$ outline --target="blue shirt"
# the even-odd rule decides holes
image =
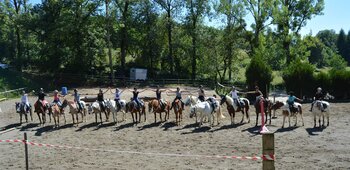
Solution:
[[[289,104],[294,104],[294,102],[296,98],[295,96],[289,96],[287,102]]]

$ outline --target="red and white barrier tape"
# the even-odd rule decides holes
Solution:
[[[201,157],[208,158],[227,159],[231,159],[250,160],[275,160],[275,155],[271,154],[265,154],[261,156],[232,156],[212,155],[200,155],[180,154],[174,154],[160,153],[148,152],[128,151],[109,150],[97,149],[85,148],[81,147],[65,146],[46,144],[44,144],[32,142],[21,140],[16,139],[14,140],[0,140],[0,144],[1,142],[12,143],[25,143],[28,145],[53,148],[71,149],[88,150],[95,151],[110,152],[121,153],[134,154],[145,155],[162,156],[183,157]]]

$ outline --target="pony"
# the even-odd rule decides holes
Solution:
[[[96,101],[91,104],[93,105],[89,105],[89,114],[92,113],[90,114],[95,114],[95,119],[96,123],[98,123],[97,120],[97,114],[101,115],[99,116],[100,118],[100,122],[102,125],[102,108],[100,108],[100,105],[98,101]],[[109,117],[109,113],[107,107],[105,107],[106,110],[105,111],[106,120],[108,123]],[[105,103],[107,102],[105,99]]]
[[[258,121],[259,113],[261,113],[260,102],[263,102],[263,108],[264,108],[263,110],[265,114],[266,117],[265,122],[267,121],[267,117],[269,114],[270,118],[271,121],[271,113],[269,113],[269,109],[268,109],[271,105],[272,104],[270,100],[266,99],[265,99],[262,97],[261,97],[255,102],[254,107],[255,105],[256,115],[256,125],[254,126],[258,126]]]
[[[173,105],[175,116],[176,120],[175,118],[175,123],[176,125],[180,125],[180,121],[181,122],[183,117],[182,116],[182,112],[183,110],[181,102],[179,99],[176,99],[174,102],[174,107]]]
[[[239,98],[243,101],[244,105],[244,108],[238,107],[238,106],[230,96],[226,95],[222,95],[220,105],[224,104],[224,102],[227,106],[228,113],[230,114],[231,119],[231,123],[233,126],[234,122],[235,112],[237,112],[241,111],[242,113],[242,119],[240,123],[242,124],[244,121],[244,115],[245,113],[248,120],[248,123],[250,123],[250,119],[248,111],[249,111],[249,104],[250,104],[248,99],[244,98]]]
[[[84,121],[84,116],[85,118],[85,123],[86,121],[86,112],[85,103],[84,101],[80,101],[80,105],[82,106],[82,110],[81,111],[77,111],[79,110],[78,108],[79,106],[75,103],[77,102],[72,101],[68,101],[68,105],[70,109],[70,112],[72,116],[73,126],[76,124],[76,126],[79,126],[78,114],[80,113],[82,118],[82,121]],[[74,118],[74,114],[76,118],[76,122],[75,124]],[[97,123],[97,119],[96,117],[96,121]],[[102,123],[102,118],[101,121]]]
[[[214,114],[212,114],[214,109],[209,102],[201,102],[191,106],[190,109],[190,118],[194,118],[192,117],[198,114],[196,113],[200,113],[199,115],[200,119],[199,128],[203,123],[203,118],[206,117],[208,118],[210,125],[210,127],[212,127],[214,123],[213,124],[212,117],[214,121]],[[196,122],[197,124],[197,120],[196,118]]]
[[[198,100],[198,97],[191,95],[189,96],[187,96],[187,97],[183,102],[185,106],[194,105],[201,102],[202,101]]]
[[[160,117],[160,121],[162,122],[162,112],[165,112],[165,120],[166,122],[168,118],[169,119],[170,106],[170,102],[166,101],[163,102],[164,106],[165,105],[163,109],[160,104],[158,99],[155,99],[148,102],[149,114],[152,111],[154,114],[155,123],[157,122],[156,119],[156,113],[159,113]]]
[[[126,111],[126,102],[125,100],[121,100],[119,101],[120,105],[120,108],[117,108],[116,102],[113,100],[108,99],[106,103],[108,110],[110,110],[110,113],[111,111],[113,116],[113,120],[116,124],[117,122],[117,112],[121,111],[123,114],[123,120],[121,121],[125,121]]]
[[[144,120],[146,123],[146,116],[145,107],[143,103],[141,107],[138,107],[136,101],[132,101],[134,100],[131,101],[126,104],[126,113],[129,112],[131,113],[133,121],[133,123],[136,123],[141,122],[141,115],[144,115]],[[139,116],[139,121],[138,118],[138,114]],[[135,118],[134,116],[135,113]]]
[[[271,110],[273,110],[282,109],[283,121],[282,128],[284,128],[285,119],[288,115],[289,128],[290,126],[290,118],[291,116],[295,117],[296,120],[294,126],[297,126],[297,117],[298,113],[300,114],[302,122],[302,126],[304,126],[303,114],[302,109],[302,105],[300,103],[296,102],[294,102],[294,106],[292,107],[296,106],[296,108],[293,108],[291,111],[289,104],[285,102],[276,101],[274,104],[269,107],[270,112],[271,114]],[[270,121],[271,123],[271,120]]]
[[[59,116],[63,115],[65,123],[66,123],[66,117],[65,119],[64,109],[67,105],[67,100],[65,99],[62,103],[61,109],[56,103],[53,103],[50,105],[52,109],[52,114],[54,121],[55,126],[53,127],[59,127]]]
[[[51,123],[51,119],[52,109],[49,104],[44,104],[44,102],[38,100],[34,105],[35,111],[37,114],[39,118],[40,125],[44,125],[46,122],[46,113],[48,110],[48,114],[50,119],[50,123]],[[41,114],[42,116],[39,115]]]
[[[32,108],[30,104],[29,103],[29,107],[26,108],[24,103],[16,102],[15,104],[16,112],[19,113],[20,117],[20,124],[22,124],[22,118],[24,114],[26,122],[27,123],[28,123],[28,119],[27,117],[28,111],[31,118],[31,121],[33,121],[32,114]]]
[[[327,121],[327,126],[329,126],[329,118],[330,106],[329,102],[326,101],[316,100],[314,104],[314,107],[312,111],[314,118],[314,127],[316,127],[316,116],[318,116],[319,127],[321,127],[321,115],[323,119],[322,126],[325,126],[325,122],[324,118],[326,115]]]

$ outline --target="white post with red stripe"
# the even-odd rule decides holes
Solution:
[[[275,164],[274,166],[275,159],[274,142],[274,133],[263,133],[262,138],[263,158],[263,170],[275,170]]]

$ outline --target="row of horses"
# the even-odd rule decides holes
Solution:
[[[45,124],[46,120],[46,114],[48,114],[51,122],[51,116],[54,118],[55,128],[59,126],[61,115],[64,119],[66,124],[65,109],[68,105],[73,122],[73,125],[79,126],[79,113],[81,116],[81,120],[86,122],[86,115],[87,113],[95,115],[95,122],[98,123],[98,114],[101,122],[103,122],[102,117],[102,113],[105,112],[106,121],[109,121],[110,114],[112,114],[114,123],[118,123],[117,116],[119,112],[123,114],[122,121],[126,120],[126,113],[130,112],[134,123],[136,124],[140,122],[143,115],[146,122],[146,105],[148,105],[148,112],[154,114],[154,122],[157,123],[157,114],[159,114],[160,120],[163,123],[162,113],[164,113],[164,121],[169,120],[169,114],[172,107],[175,115],[175,124],[180,126],[183,119],[183,113],[185,108],[182,107],[182,101],[176,99],[173,104],[168,101],[163,101],[164,106],[161,105],[157,99],[146,99],[141,103],[147,103],[140,106],[134,101],[127,102],[124,100],[120,100],[118,104],[113,100],[108,99],[104,101],[105,105],[105,111],[100,107],[100,103],[96,101],[91,104],[88,104],[80,100],[82,109],[80,110],[74,101],[70,101],[64,99],[60,108],[55,102],[46,106],[40,102],[37,102],[35,110],[39,118],[40,124]],[[184,105],[189,107],[190,112],[188,116],[196,118],[196,123],[198,123],[198,118],[200,118],[199,126],[201,126],[205,117],[210,122],[210,126],[213,126],[216,118],[218,126],[220,124],[220,120],[226,117],[222,113],[221,105],[225,105],[230,116],[231,124],[235,124],[235,118],[236,112],[242,112],[242,118],[240,124],[245,123],[244,118],[246,117],[248,123],[250,123],[250,118],[249,113],[250,105],[249,100],[245,98],[241,98],[242,103],[240,107],[230,96],[222,95],[219,100],[213,100],[213,102],[206,101],[202,102],[195,96],[189,96],[183,100]],[[256,116],[256,122],[255,126],[258,126],[259,115],[263,109],[266,117],[265,122],[266,124],[269,119],[269,124],[271,124],[272,116],[272,111],[276,111],[278,109],[282,109],[283,121],[282,129],[284,126],[286,117],[288,117],[290,127],[290,118],[295,116],[295,127],[297,124],[297,115],[300,115],[302,121],[302,125],[304,125],[302,105],[296,102],[296,109],[291,109],[287,103],[278,101],[274,103],[269,100],[261,98],[259,101],[254,104]],[[324,101],[316,101],[313,111],[314,119],[314,125],[316,128],[316,121],[318,117],[319,126],[321,126],[321,118],[323,118],[323,122],[322,126],[324,126],[325,116],[327,119],[327,127],[329,124],[329,103]],[[20,112],[20,123],[22,123],[22,117],[25,116],[26,122],[28,122],[27,113],[21,103],[16,103],[16,109],[19,114]],[[33,122],[32,113],[32,109],[30,108],[28,112]]]

